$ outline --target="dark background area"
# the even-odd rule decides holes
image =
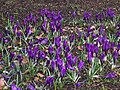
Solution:
[[[6,20],[8,19],[10,15],[13,15],[15,19],[20,20],[22,20],[27,15],[28,15],[29,12],[31,12],[39,18],[40,16],[40,9],[44,9],[45,8],[51,11],[55,11],[57,13],[59,11],[61,11],[62,16],[67,20],[68,20],[68,21],[72,19],[71,12],[76,11],[78,13],[77,16],[79,18],[83,16],[84,11],[87,11],[91,13],[92,17],[94,17],[96,13],[101,13],[99,12],[105,11],[110,7],[115,13],[116,14],[120,14],[120,0],[0,0],[0,31],[2,31],[4,29]],[[4,17],[4,20],[2,20],[2,17]]]

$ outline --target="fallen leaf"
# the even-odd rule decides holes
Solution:
[[[4,78],[1,78],[0,81],[0,90],[2,90],[3,86],[5,85],[4,80]]]
[[[44,78],[44,75],[40,73],[37,73],[37,76],[42,78],[43,76]]]
[[[38,82],[39,78],[37,77],[35,77],[34,80],[36,82]]]
[[[8,46],[7,49],[13,48],[12,47],[12,46]]]
[[[80,46],[76,47],[78,48],[78,50],[82,51],[83,50]]]
[[[43,34],[38,35],[40,36],[35,36],[36,40],[37,39],[43,38],[42,37]]]
[[[2,70],[4,66],[2,65],[0,65],[0,70]]]
[[[23,75],[29,72],[29,70],[26,70],[23,74],[22,72]]]
[[[29,61],[27,56],[25,56],[22,61],[22,63],[23,65],[28,63]]]
[[[18,39],[17,41],[15,37],[13,40],[13,41],[15,45],[19,45],[20,43],[20,41]]]

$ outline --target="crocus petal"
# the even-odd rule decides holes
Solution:
[[[28,84],[27,88],[30,90],[35,90],[35,88],[30,84]]]

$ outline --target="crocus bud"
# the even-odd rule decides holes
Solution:
[[[78,70],[80,71],[82,68],[84,64],[84,63],[81,59],[78,63]]]
[[[59,47],[60,45],[61,37],[57,36],[59,37],[55,37],[55,43],[56,47]]]
[[[34,90],[36,89],[32,86],[34,85],[28,84],[27,87],[29,90]]]
[[[74,36],[74,34],[70,34],[69,39],[70,43],[73,42]]]
[[[91,63],[92,61],[92,53],[90,52],[89,51],[87,55],[88,57],[88,62]]]
[[[53,53],[53,48],[51,44],[48,48],[48,52],[51,56]]]

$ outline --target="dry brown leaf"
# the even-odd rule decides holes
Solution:
[[[37,73],[37,76],[43,78],[45,76],[43,74],[39,73]]]
[[[12,47],[12,46],[8,46],[7,49],[13,48]]]
[[[4,78],[1,78],[0,81],[0,90],[2,90],[3,86],[5,85],[4,80]]]
[[[38,35],[40,36],[35,36],[36,40],[37,39],[43,38],[42,37],[43,34]]]
[[[29,72],[29,70],[26,70],[23,74],[23,75]]]
[[[14,37],[13,41],[15,45],[19,45],[20,43],[20,41],[15,39]]]
[[[78,48],[78,50],[82,51],[83,50],[80,46],[76,47]]]
[[[2,65],[0,65],[0,70],[2,70],[4,66]]]
[[[25,56],[22,61],[22,63],[23,65],[28,63],[29,61],[27,56]]]
[[[35,77],[34,80],[36,82],[38,82],[39,78],[37,77]]]

